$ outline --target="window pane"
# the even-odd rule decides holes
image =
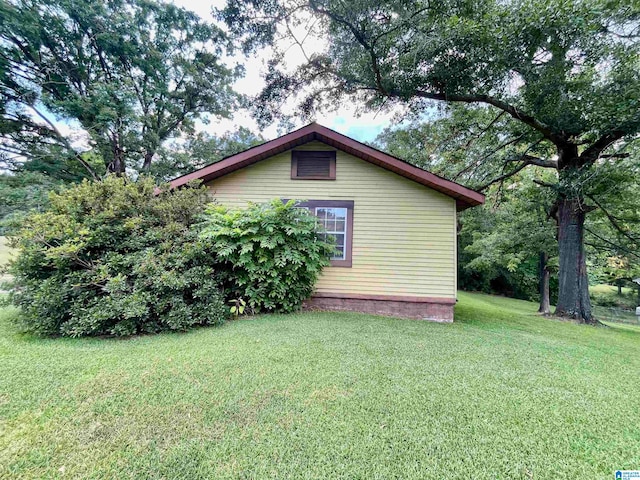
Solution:
[[[336,253],[332,256],[332,260],[341,260],[345,259],[345,234],[334,234],[333,236],[335,241]]]
[[[336,214],[335,209],[331,208],[318,207],[316,210],[316,217],[320,220],[322,225],[327,232],[331,232],[335,230],[336,226],[335,221]]]
[[[316,215],[324,226],[327,232],[344,232],[347,212],[347,208],[326,208],[318,207],[316,210]]]
[[[347,208],[316,207],[315,212],[319,222],[324,231],[321,235],[321,238],[325,239],[329,238],[335,242],[336,252],[331,258],[333,260],[342,260],[346,259],[345,250],[347,228],[346,224],[347,212]]]

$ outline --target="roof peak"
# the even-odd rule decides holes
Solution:
[[[403,160],[376,149],[329,128],[321,125],[314,121],[300,128],[282,136],[216,162],[193,172],[174,179],[170,183],[171,188],[176,188],[194,180],[209,181],[250,165],[308,142],[317,140],[416,182],[456,199],[459,210],[485,203],[483,194],[419,168]]]

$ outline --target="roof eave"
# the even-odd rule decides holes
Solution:
[[[486,197],[480,193],[416,167],[402,160],[368,146],[325,127],[313,123],[300,129],[273,140],[249,149],[202,168],[196,171],[177,178],[170,182],[170,188],[176,188],[196,180],[207,182],[223,176],[272,156],[313,140],[318,140],[378,166],[440,192],[455,199],[458,211],[475,206],[483,204]]]

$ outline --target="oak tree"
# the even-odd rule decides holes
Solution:
[[[74,158],[94,177],[100,174],[81,156],[82,152],[92,148],[102,159],[108,171],[123,174],[126,168],[148,171],[158,148],[166,141],[182,132],[192,130],[195,121],[207,113],[216,118],[227,116],[238,105],[239,97],[232,89],[232,83],[241,73],[240,69],[226,65],[224,58],[229,44],[225,31],[187,10],[168,3],[143,0],[111,0],[103,3],[86,0],[0,0],[0,121],[1,151],[14,160],[37,158],[43,149],[58,148],[63,158]],[[74,140],[65,130],[82,129],[88,138]]]

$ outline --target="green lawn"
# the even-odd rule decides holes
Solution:
[[[604,307],[593,305],[593,311],[597,319],[608,324],[611,322],[635,324],[640,326],[640,319],[635,315],[635,311],[621,308],[611,307]]]
[[[12,251],[8,246],[6,237],[0,235],[0,270],[12,257]],[[0,290],[2,282],[9,280],[9,278],[7,275],[3,275],[0,271]]]
[[[561,478],[612,479],[615,469],[640,468],[640,328],[627,325],[597,328],[538,318],[533,303],[461,292],[456,323],[448,325],[351,314],[317,313],[266,316],[236,321],[219,328],[204,328],[184,334],[168,334],[127,339],[38,339],[18,334],[9,322],[15,310],[0,311],[0,478],[297,478],[556,479]]]
[[[617,286],[605,284],[598,284],[589,286],[589,290],[591,294],[608,294],[617,295],[618,290]],[[637,292],[635,290],[629,287],[622,287],[623,294],[628,295],[632,295]]]
[[[8,246],[6,237],[2,236],[0,236],[0,266],[1,266],[8,262],[11,258],[11,250]]]
[[[590,286],[590,292],[594,312],[598,319],[602,320],[638,324],[638,320],[635,314],[635,310],[638,305],[638,295],[636,289],[625,287],[622,290],[622,295],[618,295],[616,286],[602,284],[598,285]]]

